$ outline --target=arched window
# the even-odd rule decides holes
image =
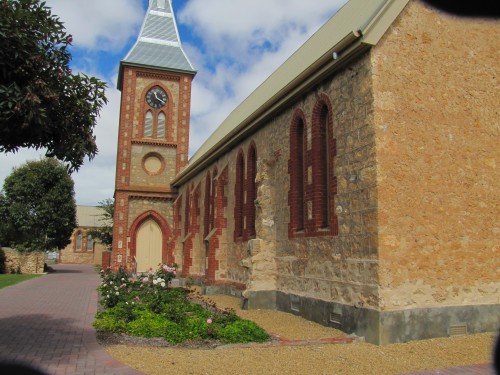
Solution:
[[[291,132],[291,169],[291,191],[289,201],[290,199],[291,215],[291,225],[293,231],[299,231],[304,230],[305,191],[304,186],[304,165],[305,128],[303,118],[298,118],[292,127]]]
[[[210,213],[210,225],[209,225],[211,230],[216,227],[215,226],[215,213],[216,211],[215,202],[217,187],[217,176],[218,172],[216,167],[212,174],[212,184],[211,188],[212,194],[211,192]]]
[[[81,251],[82,249],[82,233],[80,232],[79,231],[76,237],[76,251]]]
[[[330,206],[328,197],[329,195],[328,187],[329,175],[329,161],[330,155],[328,145],[328,124],[329,114],[328,107],[323,104],[320,112],[319,123],[319,137],[317,137],[317,149],[319,150],[320,156],[317,160],[317,172],[318,180],[316,184],[316,195],[318,198],[318,208],[317,212],[319,216],[317,221],[322,229],[329,227],[329,214]]]
[[[243,236],[244,218],[243,206],[244,200],[244,168],[245,170],[244,161],[244,156],[241,150],[237,157],[236,166],[236,172],[235,195],[235,207],[234,212],[235,226],[235,230],[234,234],[235,238],[240,238]]]
[[[164,112],[160,112],[160,113],[158,116],[157,139],[164,139],[165,137],[165,131],[166,121],[166,117]]]
[[[188,232],[189,234],[190,224],[190,191],[188,186],[186,193],[185,206],[185,214],[184,231],[184,235],[187,236]]]
[[[205,183],[205,198],[204,203],[204,237],[206,237],[209,233],[212,228],[210,226],[211,205],[212,199],[211,200],[212,191],[212,180],[210,172],[207,172]]]
[[[92,235],[88,234],[90,235],[87,235],[87,251],[93,251],[93,242],[94,244],[93,240]]]
[[[145,117],[144,132],[144,137],[148,137],[148,138],[152,137],[153,133],[153,116],[152,112],[148,110],[146,113]]]
[[[247,201],[246,203],[247,207],[246,211],[247,233],[249,237],[253,237],[256,233],[255,229],[256,209],[255,205],[256,193],[256,184],[257,160],[256,148],[254,144],[252,144],[249,149],[247,157]]]

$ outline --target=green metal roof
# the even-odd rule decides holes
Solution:
[[[305,90],[329,72],[333,71],[357,54],[378,43],[381,38],[410,0],[349,0],[346,4],[236,108],[229,115],[194,154],[187,165],[176,177],[172,184],[178,186],[208,165],[264,123],[266,118],[300,92]]]

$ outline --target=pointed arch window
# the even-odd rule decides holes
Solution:
[[[82,249],[82,233],[80,232],[78,232],[76,238],[76,251],[81,251]]]
[[[247,157],[247,198],[246,207],[247,205],[246,213],[247,233],[249,237],[254,237],[256,234],[255,227],[256,209],[255,205],[256,193],[256,183],[257,161],[257,156],[255,144],[252,144],[249,149]]]
[[[211,203],[212,187],[212,181],[210,171],[208,171],[206,176],[205,185],[205,202],[204,207],[205,211],[204,216],[204,237],[206,237],[209,233],[211,229],[210,226]]]
[[[165,137],[166,117],[164,112],[160,112],[160,113],[158,116],[157,139],[164,139]]]
[[[94,243],[92,235],[88,234],[90,235],[87,235],[87,247],[86,245],[87,251],[93,251],[93,245]]]
[[[296,232],[304,230],[305,224],[305,219],[304,215],[305,203],[304,172],[305,166],[304,157],[305,135],[305,128],[303,118],[298,118],[292,127],[291,132],[290,146],[291,152],[291,189],[289,198],[291,209],[291,227],[292,231]]]
[[[244,171],[245,167],[244,163],[244,156],[241,150],[237,157],[236,166],[236,172],[235,195],[235,203],[234,214],[235,228],[234,235],[235,239],[243,237],[244,219],[243,205],[244,203]]]
[[[317,144],[317,149],[319,150],[320,156],[317,160],[317,172],[318,180],[316,184],[316,195],[318,198],[318,209],[317,211],[318,215],[317,222],[321,228],[327,228],[329,225],[329,206],[330,206],[328,197],[329,193],[328,189],[329,173],[329,162],[328,135],[328,123],[329,113],[328,108],[324,103],[321,108],[319,120],[319,137],[316,138]]]
[[[144,137],[151,138],[153,135],[153,116],[152,111],[148,110],[146,113],[145,118],[144,133]]]

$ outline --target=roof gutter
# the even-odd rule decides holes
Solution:
[[[182,170],[172,182],[172,186],[177,187],[189,180],[191,176],[198,173],[214,162],[223,154],[231,150],[241,139],[258,130],[273,113],[297,97],[303,92],[318,83],[321,79],[337,70],[354,57],[370,46],[361,42],[362,32],[357,30],[350,32],[312,64],[298,75],[274,95],[251,115],[233,129],[215,144],[205,153],[203,158],[199,158]]]

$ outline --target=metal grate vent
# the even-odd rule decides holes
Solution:
[[[467,335],[467,325],[465,324],[458,324],[456,325],[450,325],[449,328],[449,336]]]
[[[336,324],[337,325],[341,325],[341,321],[342,315],[340,313],[332,312],[330,313],[330,317],[329,319],[330,323]]]
[[[290,297],[290,307],[292,311],[296,312],[300,312],[300,300],[298,296],[292,295]]]

